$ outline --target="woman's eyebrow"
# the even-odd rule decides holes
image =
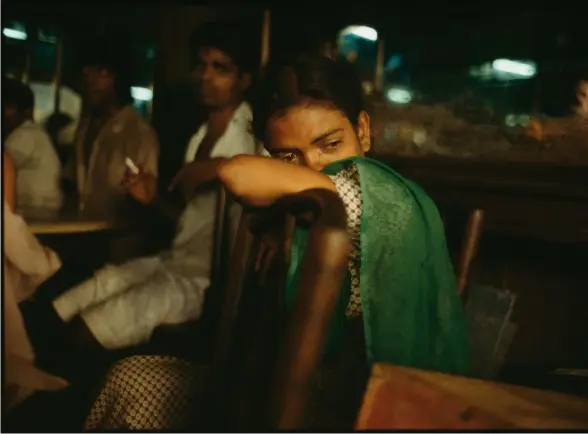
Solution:
[[[314,144],[333,134],[337,132],[343,131],[343,128],[337,128],[333,129],[321,134],[313,139],[311,143]]]
[[[287,146],[281,147],[273,147],[272,151],[270,151],[270,154],[286,153],[288,152],[301,154],[303,152],[299,148]],[[344,130],[343,128],[337,128],[330,130],[321,134],[313,139],[311,143],[315,144],[320,141],[331,135]]]
[[[291,147],[278,147],[269,151],[272,155],[276,154],[289,153],[293,153],[300,154],[302,153],[300,149],[299,148]]]

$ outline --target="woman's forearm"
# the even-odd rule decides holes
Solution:
[[[251,205],[256,206],[268,206],[278,199],[286,195],[295,194],[308,189],[323,188],[335,191],[335,186],[328,176],[304,167],[269,158],[245,155],[240,155],[218,164],[218,176],[228,190]]]

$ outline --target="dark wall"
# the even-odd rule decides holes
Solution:
[[[404,175],[420,183],[437,203],[447,223],[448,242],[454,258],[458,258],[465,227],[465,218],[471,210],[478,208],[485,211],[485,221],[478,252],[468,281],[473,284],[488,285],[513,292],[517,297],[512,319],[518,328],[506,357],[501,376],[503,380],[541,386],[551,371],[557,368],[588,368],[588,362],[588,239],[588,172],[583,168],[550,167],[537,165],[472,162],[466,164],[439,160],[390,158],[387,163]]]

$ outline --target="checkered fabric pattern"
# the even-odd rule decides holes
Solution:
[[[207,367],[174,357],[164,356],[133,356],[120,361],[110,370],[105,384],[98,396],[85,422],[85,431],[126,430],[187,430],[194,424],[193,416],[204,381]]]
[[[346,311],[347,318],[354,318],[362,314],[362,302],[360,292],[360,240],[362,209],[362,197],[358,170],[356,164],[352,164],[335,175],[330,176],[345,207],[347,215],[347,223],[351,244],[348,266],[350,272],[352,288],[349,302]]]

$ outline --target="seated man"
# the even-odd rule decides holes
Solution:
[[[5,141],[5,149],[13,159],[16,169],[16,201],[17,209],[25,214],[29,209],[58,210],[62,207],[62,196],[60,188],[61,164],[50,138],[44,129],[33,121],[34,96],[29,86],[14,79],[3,79],[3,114]]]
[[[66,178],[76,184],[80,208],[88,215],[111,218],[130,213],[129,202],[125,189],[121,185],[126,169],[125,160],[129,158],[151,174],[148,187],[150,199],[156,194],[156,178],[158,170],[159,146],[155,130],[132,108],[131,83],[132,79],[127,48],[118,46],[114,41],[107,39],[98,39],[84,46],[82,75],[83,85],[82,94],[84,107],[74,139],[74,149],[75,157],[68,160],[65,171]]]
[[[53,307],[63,322],[69,322],[75,318],[80,319],[100,345],[107,349],[115,349],[139,344],[148,341],[155,328],[164,324],[177,324],[198,318],[201,312],[205,292],[210,283],[213,231],[217,194],[211,189],[194,194],[186,189],[187,204],[181,216],[172,249],[155,256],[136,259],[118,266],[108,266],[98,271],[94,277],[53,300]],[[244,100],[244,94],[250,83],[252,66],[244,52],[238,32],[222,31],[211,25],[198,41],[193,75],[198,96],[208,112],[208,119],[189,142],[185,158],[186,164],[196,159],[213,163],[212,157],[231,157],[238,154],[256,154],[256,142],[250,130],[252,115],[249,106]],[[153,183],[153,175],[138,164],[138,173],[127,173],[127,186],[133,198],[145,204],[162,204],[161,199],[152,199],[148,186]],[[232,226],[238,222],[240,209],[236,204],[229,212]]]

